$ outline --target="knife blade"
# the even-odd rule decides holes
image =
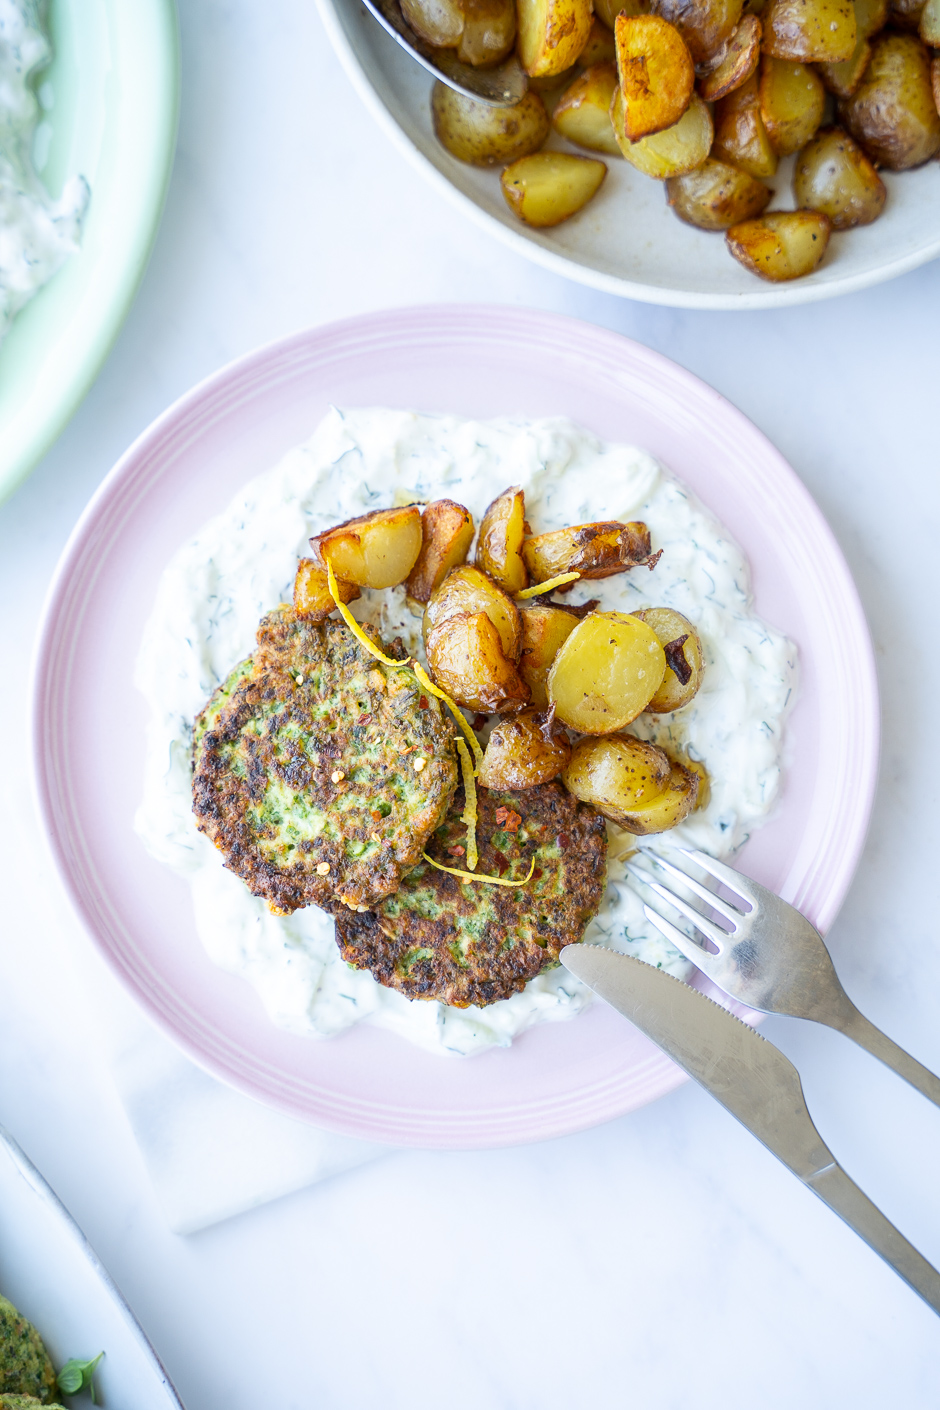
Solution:
[[[639,960],[599,946],[567,945],[559,957],[567,969],[626,1017],[762,1142],[773,1154],[868,1243],[934,1311],[940,1314],[940,1274],[900,1233],[841,1168],[819,1134],[807,1108],[798,1071],[779,1049],[733,1014],[687,984]]]

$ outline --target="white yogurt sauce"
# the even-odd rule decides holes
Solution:
[[[31,76],[50,60],[50,47],[41,27],[39,0],[0,0],[0,342],[20,309],[44,285],[78,247],[82,220],[89,198],[89,187],[82,176],[69,178],[58,201],[51,198],[36,173],[33,160],[34,146],[39,134],[39,104],[30,84]]]
[[[641,449],[603,443],[568,420],[474,422],[388,410],[332,410],[309,441],[248,485],[226,509],[178,552],[162,578],[141,649],[135,680],[151,708],[144,800],[136,828],[153,855],[191,878],[198,933],[212,960],[253,984],[274,1023],[298,1033],[327,1037],[367,1018],[433,1051],[466,1054],[504,1044],[533,1023],[571,1017],[588,1003],[591,993],[561,967],[538,976],[519,994],[484,1008],[453,1009],[435,1002],[408,999],[341,961],[328,915],[313,907],[275,918],[224,865],[218,852],[196,829],[191,810],[191,730],[194,717],[233,665],[253,652],[259,617],[290,596],[297,558],[308,553],[309,535],[373,508],[444,496],[462,502],[478,521],[489,502],[510,484],[524,487],[528,519],[536,533],[599,519],[644,519],[662,556],[653,572],[643,569],[574,587],[572,603],[600,597],[603,610],[668,606],[688,616],[701,635],[707,665],[703,686],[692,703],[672,716],[640,718],[631,730],[704,762],[710,777],[710,799],[670,836],[721,857],[738,848],[771,811],[780,780],[783,723],[795,682],[795,649],[751,612],[747,561],[719,524],[681,484]],[[620,949],[683,976],[691,967],[648,923],[620,863],[628,838],[612,839],[608,885],[602,908],[583,938]],[[357,618],[374,622],[386,640],[400,633],[412,654],[421,655],[420,622],[405,606],[403,589],[364,594],[353,606]]]

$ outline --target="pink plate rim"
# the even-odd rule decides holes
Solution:
[[[233,361],[185,393],[142,433],[103,481],[73,531],[51,584],[38,643],[33,680],[33,754],[37,799],[53,855],[76,913],[103,957],[151,1018],[198,1064],[239,1090],[296,1117],[344,1134],[405,1145],[457,1149],[523,1143],[566,1134],[627,1113],[682,1084],[686,1077],[650,1044],[621,1068],[613,1061],[586,1063],[582,1079],[563,1093],[540,1091],[499,1102],[487,1071],[508,1072],[506,1050],[461,1062],[477,1065],[487,1096],[448,1098],[421,1100],[370,1090],[343,1090],[304,1071],[328,1045],[293,1037],[282,1045],[287,1057],[253,1054],[217,1025],[207,1005],[178,994],[136,945],[81,827],[82,794],[76,787],[65,739],[77,659],[89,629],[88,602],[108,557],[133,529],[168,469],[246,402],[324,368],[355,367],[380,354],[436,358],[456,348],[468,363],[496,353],[543,361],[557,377],[563,364],[576,386],[597,387],[612,407],[659,403],[690,446],[708,433],[722,454],[736,457],[762,494],[761,513],[772,516],[787,550],[786,590],[812,620],[821,648],[808,664],[842,686],[838,722],[820,712],[816,792],[826,803],[796,825],[786,873],[777,875],[777,889],[826,931],[843,901],[864,845],[877,776],[879,719],[874,659],[864,615],[851,575],[828,525],[794,470],[746,417],[700,379],[639,343],[582,321],[534,310],[480,305],[433,305],[361,315],[280,338]],[[619,1016],[599,1005],[569,1023],[541,1025],[512,1048],[550,1052],[551,1036],[589,1023],[595,1057],[626,1031]],[[373,1028],[368,1038],[355,1041],[393,1045],[393,1067],[406,1045]],[[411,1048],[403,1066],[421,1086],[423,1069]],[[451,1065],[452,1061],[421,1053],[420,1062]],[[223,975],[218,985],[241,983]]]

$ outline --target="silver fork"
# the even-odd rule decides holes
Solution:
[[[686,871],[653,850],[641,846],[639,853],[706,903],[730,927],[726,930],[657,880],[655,875],[628,858],[624,863],[629,873],[680,913],[717,949],[714,954],[685,934],[650,905],[643,906],[651,923],[726,994],[756,1010],[814,1020],[842,1032],[901,1076],[940,1107],[940,1079],[872,1024],[853,1004],[840,983],[827,948],[820,934],[795,908],[758,883],[700,851],[676,847],[670,852],[687,858],[751,907],[747,912],[732,905]]]

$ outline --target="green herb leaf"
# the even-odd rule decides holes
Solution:
[[[102,1352],[92,1359],[84,1361],[76,1358],[71,1359],[62,1367],[57,1376],[57,1384],[60,1391],[67,1395],[73,1395],[87,1388],[91,1388],[91,1399],[95,1401],[93,1381],[93,1373],[104,1353]]]

